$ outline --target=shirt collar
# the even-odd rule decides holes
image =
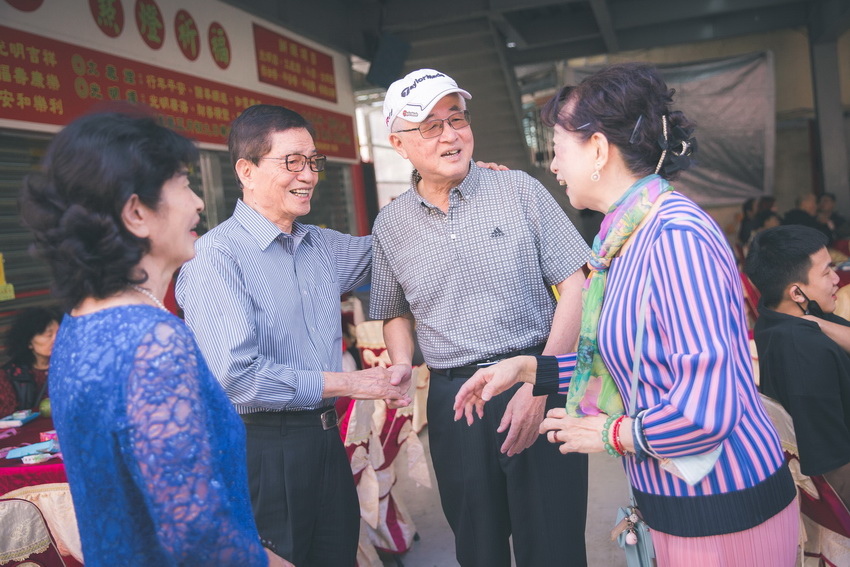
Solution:
[[[239,199],[234,210],[233,217],[254,239],[261,250],[265,250],[276,240],[280,238],[281,242],[288,241],[292,243],[286,248],[293,253],[304,239],[309,237],[309,232],[305,225],[296,221],[293,225],[291,234],[282,232],[278,226]]]
[[[468,200],[474,193],[477,188],[480,175],[480,168],[470,159],[470,168],[468,174],[460,184],[452,189],[450,193],[457,193],[462,200]],[[437,208],[429,202],[418,193],[417,184],[422,178],[418,171],[414,169],[411,176],[411,185],[412,191],[418,201],[423,205],[431,209]]]

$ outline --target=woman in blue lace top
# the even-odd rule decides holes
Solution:
[[[51,360],[50,384],[55,425],[60,440],[77,517],[86,565],[183,565],[283,566],[292,565],[263,547],[251,513],[247,485],[244,426],[209,371],[192,336],[181,320],[166,311],[161,302],[174,270],[193,256],[194,231],[204,204],[189,186],[186,169],[198,159],[194,144],[145,116],[110,113],[85,116],[61,130],[49,147],[41,172],[27,178],[21,200],[22,218],[34,233],[37,251],[49,264],[55,280],[55,291],[69,312],[62,322]]]

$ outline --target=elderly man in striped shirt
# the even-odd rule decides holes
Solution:
[[[280,106],[258,105],[246,109],[233,123],[229,143],[232,164],[244,192],[231,217],[196,241],[196,257],[181,269],[176,294],[208,364],[246,424],[249,486],[255,520],[265,544],[296,565],[335,567],[355,565],[360,521],[359,504],[350,467],[340,437],[333,405],[337,395],[360,399],[388,399],[399,405],[408,405],[407,383],[386,369],[374,368],[357,372],[341,372],[342,347],[340,296],[369,280],[372,238],[352,236],[297,222],[297,218],[309,213],[311,197],[327,158],[316,151],[312,126],[298,114]]]

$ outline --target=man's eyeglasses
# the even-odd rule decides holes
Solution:
[[[283,157],[262,157],[258,159],[266,159],[280,161],[284,163],[287,170],[291,172],[300,172],[304,170],[305,166],[309,163],[310,169],[314,172],[320,172],[324,171],[326,164],[327,156],[320,154],[315,154],[309,157],[301,154],[289,154]]]
[[[465,110],[464,111],[453,114],[444,119],[440,119],[424,121],[416,128],[395,131],[396,133],[405,132],[410,132],[418,130],[423,138],[433,138],[441,135],[444,127],[444,123],[448,123],[455,131],[470,126],[471,120],[469,111]]]

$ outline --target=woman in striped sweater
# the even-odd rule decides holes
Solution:
[[[674,190],[667,181],[688,166],[696,145],[689,120],[671,107],[673,94],[653,67],[634,63],[611,66],[560,92],[543,110],[544,119],[554,128],[554,157],[551,167],[575,208],[590,208],[606,214],[595,243],[583,300],[581,339],[576,353],[555,357],[516,357],[477,372],[460,391],[455,405],[456,419],[482,414],[484,401],[520,380],[535,383],[536,394],[560,391],[568,395],[567,408],[551,410],[540,429],[563,452],[606,452],[622,459],[638,506],[651,529],[659,565],[794,566],[798,531],[796,492],[775,431],[759,401],[753,378],[742,294],[735,260],[717,224],[691,200]],[[671,472],[668,459],[719,452],[719,457],[708,459],[707,474],[686,480]],[[633,393],[633,369],[637,375]]]

